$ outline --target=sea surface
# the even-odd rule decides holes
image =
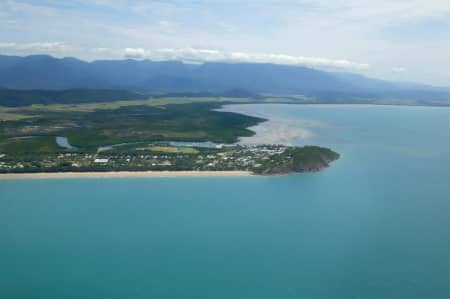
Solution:
[[[421,298],[450,298],[450,109],[425,107],[361,106],[232,105],[224,109],[268,117],[270,121],[255,128],[257,136],[243,139],[243,143],[276,142],[294,144],[318,144],[328,146],[341,153],[341,159],[320,173],[267,177],[65,179],[43,180],[0,180],[0,299],[57,298],[128,298],[212,298],[256,298],[337,298],[341,299],[362,298],[404,299]]]

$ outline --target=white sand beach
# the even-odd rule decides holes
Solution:
[[[249,176],[253,174],[248,171],[118,171],[116,172],[65,172],[43,173],[8,173],[0,174],[0,179],[52,179],[75,178],[97,178],[142,177],[213,177],[236,176]]]

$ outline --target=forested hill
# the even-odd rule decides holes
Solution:
[[[59,59],[44,55],[35,55],[24,57],[0,56],[0,87],[15,89],[71,89],[76,88],[113,89],[129,89],[144,92],[221,92],[234,89],[243,89],[255,92],[293,93],[323,89],[341,90],[346,87],[345,83],[331,74],[321,71],[304,67],[298,67],[268,64],[261,64],[243,63],[239,64],[217,63],[207,63],[200,65],[185,64],[179,61],[168,61],[158,62],[146,60],[142,61],[132,60],[103,60],[87,62],[72,58]]]

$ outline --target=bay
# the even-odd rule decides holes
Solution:
[[[450,108],[330,105],[229,105],[222,109],[270,118],[270,121],[255,128],[256,136],[242,139],[242,143],[262,143],[317,144],[330,147],[341,154],[342,158],[320,173],[267,177],[63,179],[51,180],[0,180],[0,298],[343,298],[445,298],[450,296]]]

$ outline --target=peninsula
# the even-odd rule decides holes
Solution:
[[[218,175],[221,171],[225,175],[242,175],[243,173],[265,175],[284,174],[296,172],[314,172],[329,166],[331,162],[337,159],[339,155],[329,149],[315,146],[294,147],[279,145],[267,145],[249,146],[233,145],[229,146],[219,145],[212,147],[190,146],[178,146],[162,143],[139,143],[139,144],[116,146],[93,153],[80,150],[61,151],[53,153],[3,154],[0,159],[0,173],[87,173],[91,174],[96,172],[102,175],[106,173],[121,172],[127,173],[137,172],[145,176],[154,176],[159,172],[165,176],[171,173],[185,175]]]
[[[242,136],[251,136],[255,133],[247,128],[265,121],[265,119],[235,113],[215,111],[222,105],[216,102],[200,102],[175,99],[157,101],[94,102],[75,104],[30,105],[0,108],[0,173],[83,173],[140,172],[147,176],[156,172],[172,173],[181,172],[194,175],[201,173],[208,174],[223,172],[227,175],[247,173],[262,175],[268,175],[318,171],[328,166],[333,161],[339,158],[338,154],[329,149],[315,146],[298,147],[272,144],[245,146],[236,143]]]

